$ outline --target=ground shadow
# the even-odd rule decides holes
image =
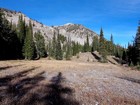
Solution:
[[[59,74],[58,72],[58,75],[52,78],[51,83],[52,84],[48,85],[49,90],[50,90],[46,98],[48,101],[52,103],[52,104],[53,105],[80,105],[80,103],[74,99],[73,92],[74,94],[74,90],[68,87],[64,87],[62,84],[65,80],[64,76],[63,78],[61,71]],[[51,105],[51,104],[47,104],[50,105]]]
[[[113,57],[113,59],[119,64],[123,64],[121,65],[126,64],[127,64],[127,62],[118,58]]]
[[[65,79],[62,75],[62,73],[58,73],[58,75],[52,78],[49,83],[47,81],[47,83],[45,82],[46,78],[42,75],[46,72],[41,72],[37,74],[32,77],[27,76],[30,72],[36,69],[37,68],[34,68],[27,70],[17,73],[13,75],[8,76],[1,78],[0,79],[0,105],[80,105],[74,98],[74,94],[73,96],[74,90],[68,87],[63,86],[64,84]]]
[[[19,65],[9,66],[0,67],[0,71],[6,70],[10,68],[21,66],[23,66],[23,64]]]
[[[122,79],[136,83],[140,84],[140,80],[138,79],[127,77],[117,77],[121,79]]]
[[[94,52],[91,53],[95,58],[96,59],[99,61],[101,60],[101,57],[97,56]]]

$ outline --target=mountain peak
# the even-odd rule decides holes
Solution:
[[[72,23],[68,23],[64,24],[64,26],[69,25],[75,25]]]

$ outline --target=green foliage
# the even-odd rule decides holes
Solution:
[[[58,34],[56,45],[56,58],[55,56],[56,60],[62,60],[63,58],[63,54],[61,46],[60,34]]]
[[[31,60],[34,59],[35,55],[35,44],[33,40],[33,32],[31,22],[29,26],[26,26],[26,35],[24,43],[23,52],[23,56],[24,54],[25,59]]]
[[[99,52],[102,56],[103,60],[102,59],[103,62],[106,61],[107,54],[106,47],[106,40],[105,42],[103,31],[101,27],[100,34],[99,47]]]
[[[85,43],[84,41],[83,51],[86,52],[90,52],[91,51],[91,47],[89,43],[89,36],[87,34],[86,41]]]
[[[60,35],[60,39],[63,44],[66,40],[66,37],[62,35]]]
[[[37,54],[39,57],[45,57],[46,55],[45,44],[45,40],[40,31],[38,31],[38,32],[34,34],[35,40],[36,44],[35,42],[36,46]]]
[[[25,37],[26,37],[25,34],[26,36],[26,32],[25,21],[23,20],[23,16],[21,16],[23,15],[19,16],[18,25],[17,24],[18,28],[17,26],[17,32],[19,40],[20,40],[21,46],[23,46]]]
[[[113,35],[111,34],[110,40],[113,45]]]
[[[136,54],[136,59],[137,61],[136,62],[140,64],[140,22],[137,30],[137,33],[135,38],[135,42]]]
[[[87,47],[86,45],[87,48],[87,51],[90,51],[89,39],[89,36],[87,35],[86,43]]]
[[[133,45],[128,44],[130,45],[128,45],[127,54],[129,66],[132,62],[134,66],[139,65],[140,63],[140,24],[139,24],[136,35],[136,37],[135,37]]]
[[[4,13],[3,15],[2,11],[0,11],[0,49],[1,47],[0,52],[0,58],[1,60],[6,59],[17,59],[19,54],[19,43],[16,32],[14,32],[16,31],[11,29],[11,25],[5,18]]]
[[[71,49],[72,51],[71,45],[71,41],[69,37],[68,40],[66,50],[66,60],[70,60],[72,56],[71,51],[72,53]]]
[[[96,36],[93,37],[92,48],[92,52],[95,51],[99,51],[99,38]]]
[[[122,60],[126,61],[127,59],[127,57],[125,49],[123,49]]]
[[[51,42],[50,40],[47,46],[47,50],[49,58],[51,57],[51,53],[53,49],[52,48]]]
[[[73,51],[72,55],[74,56],[78,53],[78,49],[77,45],[73,40],[72,45],[72,53]]]
[[[57,42],[55,33],[54,33],[52,41],[52,49],[50,53],[50,56],[54,58],[55,60],[56,54],[56,44]]]
[[[23,59],[24,57],[23,53],[22,53],[24,45],[24,43],[26,35],[26,27],[24,19],[23,21],[23,17],[21,14],[19,17],[17,28],[16,27],[17,36],[20,42],[20,46],[19,44],[20,48],[20,53],[19,57]]]

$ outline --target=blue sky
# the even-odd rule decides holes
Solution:
[[[25,14],[31,18],[39,21],[45,24],[50,26],[55,25],[62,25],[68,23],[74,23],[81,24],[85,26],[99,34],[101,26],[103,29],[105,38],[110,39],[111,32],[113,34],[114,40],[114,41],[117,45],[118,43],[124,46],[128,44],[128,42],[132,42],[133,38],[133,36],[135,36],[138,24],[138,22],[140,19],[140,0],[0,0],[0,7],[23,12]]]

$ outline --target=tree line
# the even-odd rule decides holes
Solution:
[[[0,31],[1,29],[0,36],[0,47],[1,49],[0,54],[0,58],[1,60],[8,59],[27,59],[29,60],[38,59],[41,57],[46,57],[48,54],[49,58],[52,58],[58,60],[67,59],[65,60],[70,60],[72,56],[78,56],[79,52],[90,52],[97,51],[102,55],[103,61],[104,63],[106,60],[107,55],[113,55],[117,57],[125,59],[125,57],[124,57],[126,49],[123,48],[119,45],[115,45],[113,41],[113,35],[111,35],[110,41],[106,40],[104,37],[103,29],[101,27],[99,38],[98,36],[94,36],[92,40],[92,43],[89,42],[89,35],[86,36],[86,41],[85,39],[84,45],[82,45],[78,42],[72,41],[70,37],[66,37],[63,35],[59,34],[59,29],[57,33],[55,31],[52,39],[46,44],[45,45],[45,40],[40,31],[33,33],[33,25],[30,20],[28,24],[26,24],[24,19],[22,15],[19,16],[18,24],[16,25],[7,21],[2,12],[0,12]]]

